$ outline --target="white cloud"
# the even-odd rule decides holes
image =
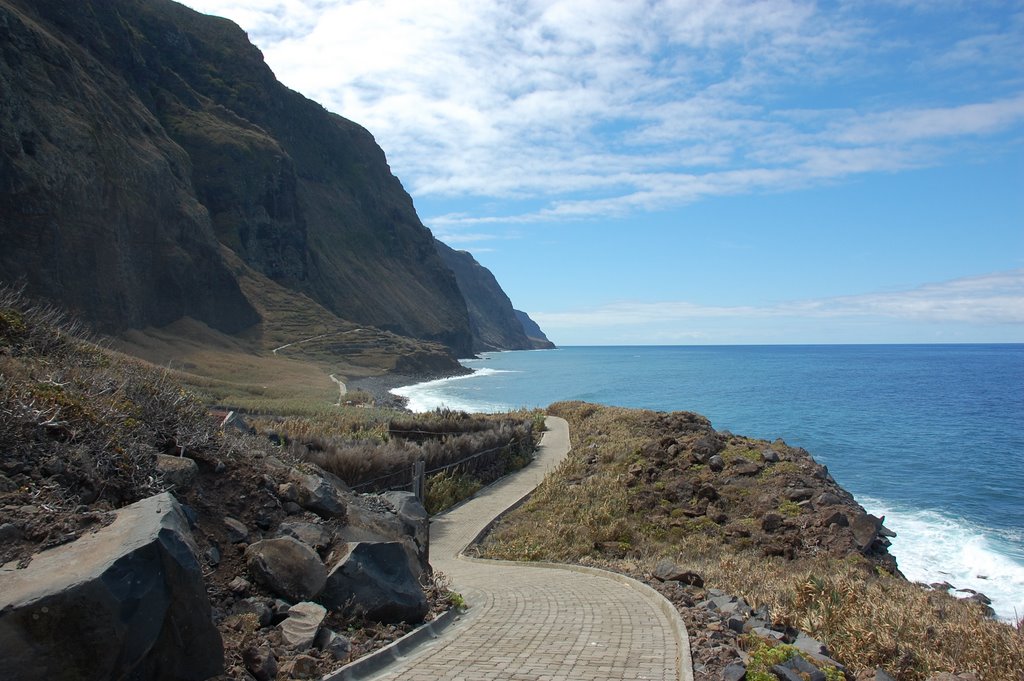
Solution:
[[[810,0],[519,0],[437,0],[428,4],[406,0],[185,0],[196,9],[228,15],[244,25],[282,81],[370,129],[387,152],[393,168],[415,196],[482,197],[541,204],[525,213],[427,217],[428,224],[449,226],[568,219],[655,209],[715,196],[801,186],[860,173],[897,171],[938,162],[951,142],[1012,132],[1024,124],[1024,78],[999,84],[1001,89],[915,101],[885,88],[889,43],[900,42],[854,5],[830,11]],[[967,69],[980,65],[1018,74],[1024,24],[1018,14],[1005,26],[958,27],[946,44],[921,49],[917,68]],[[861,69],[877,73],[881,83],[859,101],[830,101]],[[969,11],[948,2],[943,11]]]
[[[705,306],[682,301],[653,303],[621,302],[587,310],[531,314],[547,330],[588,328],[664,326],[710,319],[739,319],[748,320],[787,318],[807,320],[846,319],[888,319],[932,323],[966,323],[990,325],[1024,325],[1024,268],[925,285],[911,290],[877,293],[788,302],[767,306]]]

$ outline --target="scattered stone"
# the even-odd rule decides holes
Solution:
[[[326,628],[321,628],[314,643],[316,647],[328,653],[337,661],[343,661],[348,659],[351,651],[351,641],[346,637]]]
[[[302,602],[291,607],[288,612],[288,617],[278,625],[285,645],[294,650],[304,650],[312,646],[317,636],[320,626],[327,614],[327,609],[317,603],[309,602]]]
[[[814,495],[814,490],[806,487],[800,487],[796,488],[791,488],[786,491],[786,496],[790,501],[797,502],[810,500]]]
[[[204,557],[207,563],[212,566],[215,567],[219,565],[222,559],[221,553],[219,549],[215,544],[211,543],[211,544],[204,553]]]
[[[11,523],[0,524],[0,542],[8,542],[17,540],[23,537],[23,531],[18,527]]]
[[[751,476],[755,475],[761,471],[762,465],[758,463],[743,460],[733,465],[730,470],[731,473],[738,476]]]
[[[839,505],[843,503],[842,498],[831,492],[824,492],[816,499],[816,503],[820,506],[828,506]]]
[[[161,454],[156,454],[156,469],[165,481],[173,485],[175,491],[182,492],[190,489],[198,476],[198,467],[195,461],[186,457]]]
[[[929,585],[933,590],[942,591],[948,592],[955,587],[947,581],[943,582],[936,582]]]
[[[407,555],[400,542],[357,542],[348,544],[348,554],[333,567],[328,576],[319,601],[332,610],[360,614],[369,619],[384,622],[421,622],[427,611],[426,598],[410,568]]]
[[[273,681],[277,679],[278,673],[278,666],[277,659],[268,643],[258,647],[251,647],[244,650],[242,654],[245,667],[257,681]]]
[[[32,681],[73,677],[85,681],[114,678],[177,679],[203,679],[222,673],[224,656],[220,633],[213,624],[201,568],[184,513],[170,492],[145,499],[118,511],[112,524],[71,543],[39,553],[25,569],[0,572],[0,651],[4,677]]]
[[[317,674],[317,663],[316,659],[307,655],[299,655],[280,666],[281,675],[289,679],[302,679],[315,677]]]
[[[251,583],[247,580],[241,577],[235,577],[227,586],[228,590],[237,595],[243,595],[248,592],[251,587]]]
[[[823,524],[826,528],[834,525],[840,527],[849,527],[849,520],[843,512],[836,511],[830,515],[824,520]]]
[[[765,449],[760,452],[765,462],[772,463],[777,463],[780,459],[779,455],[775,450],[771,449]]]
[[[232,543],[240,543],[248,540],[249,532],[245,525],[236,519],[229,516],[222,519],[227,530],[228,540]]]
[[[799,651],[812,655],[820,655],[829,656],[831,653],[825,645],[816,639],[800,631],[793,644]]]
[[[304,473],[296,469],[291,469],[289,475],[292,495],[286,498],[292,501],[324,518],[345,518],[348,505],[345,500],[344,495],[348,490],[347,486],[336,476],[318,469],[315,475]]]
[[[719,494],[716,488],[710,484],[706,483],[701,485],[696,494],[697,499],[705,499],[709,501],[714,501],[719,498]]]
[[[745,665],[739,662],[728,665],[723,671],[722,676],[722,681],[742,681],[746,675],[746,669]]]
[[[326,568],[315,551],[310,547],[291,537],[280,537],[254,543],[245,550],[247,564],[254,577],[273,592],[291,601],[301,601],[310,599],[323,589],[327,576]]]
[[[717,472],[721,472],[725,467],[725,461],[720,455],[716,454],[709,458],[707,464],[712,471]]]
[[[784,665],[775,665],[771,668],[771,672],[781,681],[807,681],[803,676],[796,671]]]

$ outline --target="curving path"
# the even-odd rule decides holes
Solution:
[[[459,554],[495,517],[529,493],[569,452],[568,425],[564,420],[548,416],[546,432],[534,463],[480,492],[475,498],[433,519],[431,531],[431,563],[448,576],[470,606],[466,614],[433,641],[423,645],[373,678],[379,680],[433,681],[443,679],[470,681],[505,679],[520,681],[594,681],[604,679],[654,679],[669,681],[692,679],[685,629],[672,607],[653,590],[620,576],[579,568],[559,568],[461,558]]]

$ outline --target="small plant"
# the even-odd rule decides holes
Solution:
[[[800,515],[804,509],[800,505],[795,502],[789,500],[785,500],[780,503],[778,509],[781,514],[788,517],[794,517]]]
[[[799,654],[797,649],[790,645],[771,646],[765,642],[761,642],[752,654],[750,663],[747,668],[746,678],[750,681],[776,681],[776,677],[771,671],[772,667],[784,663]]]

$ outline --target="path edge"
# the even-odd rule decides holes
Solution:
[[[342,667],[321,677],[321,681],[356,681],[373,675],[399,660],[428,640],[437,639],[445,629],[463,615],[465,611],[453,607],[443,613],[435,619],[423,624],[397,640]]]

